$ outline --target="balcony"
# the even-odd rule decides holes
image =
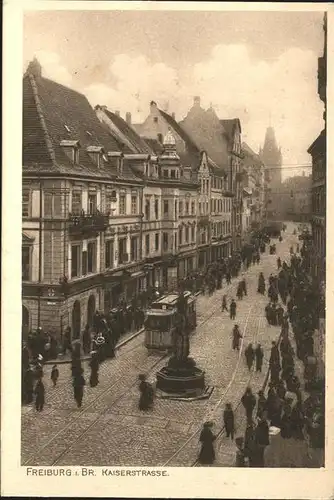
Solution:
[[[68,227],[70,235],[77,236],[84,236],[105,231],[109,225],[109,216],[101,213],[97,213],[94,214],[71,215],[68,220]]]

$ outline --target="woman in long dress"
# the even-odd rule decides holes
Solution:
[[[201,448],[198,460],[201,464],[206,465],[213,464],[215,457],[215,452],[213,444],[216,438],[211,429],[213,425],[212,422],[206,422],[203,426],[200,436],[199,440],[201,443]]]

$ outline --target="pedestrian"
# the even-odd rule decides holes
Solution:
[[[98,385],[99,381],[98,377],[99,363],[98,355],[97,351],[92,351],[91,354],[90,366],[91,370],[90,381],[90,385],[91,387],[95,387]]]
[[[280,379],[277,386],[277,389],[276,389],[278,397],[282,400],[284,400],[287,391],[285,385],[284,380]]]
[[[240,281],[237,288],[237,292],[236,295],[238,299],[238,300],[242,300],[243,296],[243,287],[241,282]]]
[[[144,374],[140,374],[139,377],[140,382],[139,387],[140,395],[139,404],[139,408],[141,411],[145,411],[151,408],[153,404],[153,389],[152,385],[148,382],[146,381],[146,377]]]
[[[78,408],[81,408],[82,404],[83,397],[84,387],[86,383],[84,378],[83,375],[83,369],[81,369],[79,373],[78,371],[73,378],[74,397]]]
[[[264,415],[261,415],[258,422],[257,426],[255,430],[256,457],[256,462],[257,460],[256,467],[264,467],[264,456],[265,448],[270,444],[269,437],[269,426],[267,421]]]
[[[24,374],[23,385],[23,392],[24,394],[23,398],[25,403],[28,404],[32,403],[33,399],[34,389],[33,384],[34,376],[32,368],[29,366],[26,370]]]
[[[249,372],[252,368],[255,356],[255,352],[253,348],[253,345],[250,343],[245,350],[245,354],[246,362]]]
[[[262,368],[264,355],[263,348],[262,350],[261,344],[258,343],[256,348],[255,351],[256,369],[257,372],[262,372]]]
[[[35,407],[37,411],[42,411],[44,406],[45,400],[45,388],[41,378],[39,378],[35,387],[35,394],[36,398],[35,401]]]
[[[63,343],[63,354],[65,355],[68,349],[71,353],[72,349],[71,342],[71,328],[69,325],[65,330],[64,334]]]
[[[247,296],[247,290],[246,281],[244,277],[241,281],[241,285],[243,294],[246,296]]]
[[[281,426],[280,424],[281,432],[281,437],[284,439],[289,439],[293,437],[292,421],[291,416],[292,418],[292,410],[290,404],[285,406],[283,414],[281,418]]]
[[[57,381],[59,377],[59,371],[57,365],[58,364],[54,364],[52,368],[51,375],[51,379],[53,383],[53,386],[56,387]]]
[[[257,412],[257,417],[261,417],[263,414],[267,412],[267,401],[263,390],[260,390],[258,393]]]
[[[239,326],[237,325],[235,325],[232,332],[233,339],[232,344],[232,349],[235,350],[240,350],[240,340],[242,337],[241,332],[240,334]]]
[[[251,467],[256,467],[257,460],[256,459],[257,451],[255,430],[255,426],[253,421],[249,421],[247,424],[245,432],[245,448],[244,446],[245,451],[245,455],[247,456],[250,468]]]
[[[245,409],[246,413],[246,418],[248,423],[252,422],[253,412],[254,409],[256,405],[256,399],[252,392],[251,388],[247,387],[241,399],[241,402]]]
[[[223,295],[222,299],[221,312],[228,311],[227,304],[227,296],[225,295]]]
[[[280,269],[282,265],[280,257],[278,257],[277,260],[277,269],[279,270]]]
[[[228,270],[226,273],[226,281],[229,286],[231,283],[231,274]]]
[[[231,320],[235,320],[236,316],[236,312],[237,306],[236,302],[233,298],[230,304],[230,318]]]
[[[229,439],[230,436],[233,441],[234,437],[235,427],[234,413],[232,409],[231,403],[227,403],[224,412],[223,416],[225,431],[226,431],[226,435]]]
[[[213,444],[216,438],[212,431],[213,422],[206,422],[203,426],[200,436],[199,440],[201,444],[201,448],[198,459],[200,463],[208,465],[213,463],[215,459],[215,452]]]
[[[301,401],[297,401],[293,408],[292,409],[291,416],[291,420],[292,434],[295,439],[302,440],[304,439],[304,431],[303,433],[305,419]]]
[[[83,334],[83,349],[85,354],[87,354],[90,352],[91,344],[91,337],[89,324],[86,324]]]
[[[235,466],[238,467],[246,467],[248,464],[248,459],[246,456],[244,445],[244,438],[242,437],[237,437],[235,441],[236,447],[236,457]]]

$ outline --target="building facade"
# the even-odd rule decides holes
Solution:
[[[243,157],[242,161],[243,169],[243,186],[247,191],[249,201],[250,215],[250,223],[252,227],[259,227],[263,222],[265,215],[265,194],[266,190],[265,177],[265,167],[259,156],[244,142],[242,144],[242,153]]]
[[[311,217],[311,186],[312,180],[311,176],[302,175],[300,176],[294,176],[289,178],[284,181],[282,191],[282,197],[281,197],[283,209],[286,215],[286,219],[298,222],[309,222]]]
[[[320,301],[319,320],[319,326],[314,339],[314,348],[317,360],[318,372],[319,376],[325,377],[325,320],[326,268],[326,173],[327,155],[326,151],[327,131],[327,51],[327,12],[324,15],[324,48],[323,55],[318,60],[318,94],[324,105],[324,128],[307,151],[312,156],[312,197],[311,208],[312,212],[311,216],[312,238],[311,270],[314,282],[318,287]]]
[[[22,331],[23,335],[39,326],[60,338],[67,326],[71,326],[72,338],[79,338],[86,324],[91,326],[95,310],[108,311],[123,298],[128,302],[142,291],[152,287],[173,290],[179,281],[198,266],[205,250],[204,265],[214,258],[230,254],[230,221],[228,204],[223,202],[224,182],[220,172],[214,174],[212,163],[203,152],[192,149],[191,141],[183,151],[183,162],[177,150],[178,133],[169,126],[161,140],[153,137],[143,140],[126,120],[100,106],[93,110],[84,95],[44,78],[40,64],[35,60],[29,64],[23,79],[23,169],[22,218]],[[208,211],[208,219],[202,225],[201,210]],[[209,184],[204,184],[208,167]],[[211,196],[215,200],[211,208]]]
[[[176,152],[180,159],[184,176],[190,177],[199,184],[199,195],[197,203],[198,231],[196,239],[198,249],[197,268],[201,269],[218,258],[230,255],[232,251],[232,235],[231,216],[232,210],[231,195],[228,189],[228,175],[226,171],[212,160],[209,153],[204,150],[197,142],[196,138],[187,131],[182,123],[177,123],[174,117],[159,109],[156,103],[152,100],[149,114],[143,123],[139,125],[134,125],[135,129],[147,143],[154,141],[161,142],[161,138],[171,130],[175,140]]]

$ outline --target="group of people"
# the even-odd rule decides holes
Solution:
[[[272,342],[269,361],[269,370],[270,378],[266,396],[264,390],[259,391],[257,397],[253,394],[251,387],[247,388],[241,399],[246,415],[246,428],[245,435],[235,439],[236,451],[236,467],[265,467],[264,452],[269,443],[269,428],[275,427],[280,429],[280,434],[283,439],[292,438],[302,440],[307,439],[311,447],[324,448],[324,382],[316,379],[316,369],[307,378],[304,374],[305,385],[302,392],[302,384],[296,373],[295,355],[304,363],[306,373],[310,373],[309,366],[310,360],[314,359],[314,347],[313,334],[317,324],[320,308],[325,306],[319,303],[316,290],[307,276],[307,265],[303,259],[304,247],[300,249],[298,244],[296,254],[292,252],[290,265],[277,259],[278,276],[270,275],[268,282],[268,295],[271,301],[265,308],[265,314],[269,325],[280,326],[281,330],[279,342]],[[198,460],[204,464],[212,464],[215,459],[213,422],[205,422],[200,436],[201,450]],[[261,371],[264,355],[262,347],[249,344],[245,350],[246,365],[250,371],[255,361],[257,371]],[[224,426],[227,437],[234,439],[235,433],[235,416],[231,404],[227,402],[223,416]],[[239,350],[242,337],[239,327],[235,325],[232,332],[232,348]],[[264,295],[266,286],[264,275],[260,273],[257,292]],[[295,354],[289,335],[290,324],[293,332],[296,348]],[[227,310],[226,295],[222,302],[222,310]],[[303,396],[304,391],[309,393],[305,400]],[[287,312],[284,311],[283,305],[287,305]],[[256,409],[256,422],[254,422],[254,413]],[[278,302],[280,297],[282,304]]]

